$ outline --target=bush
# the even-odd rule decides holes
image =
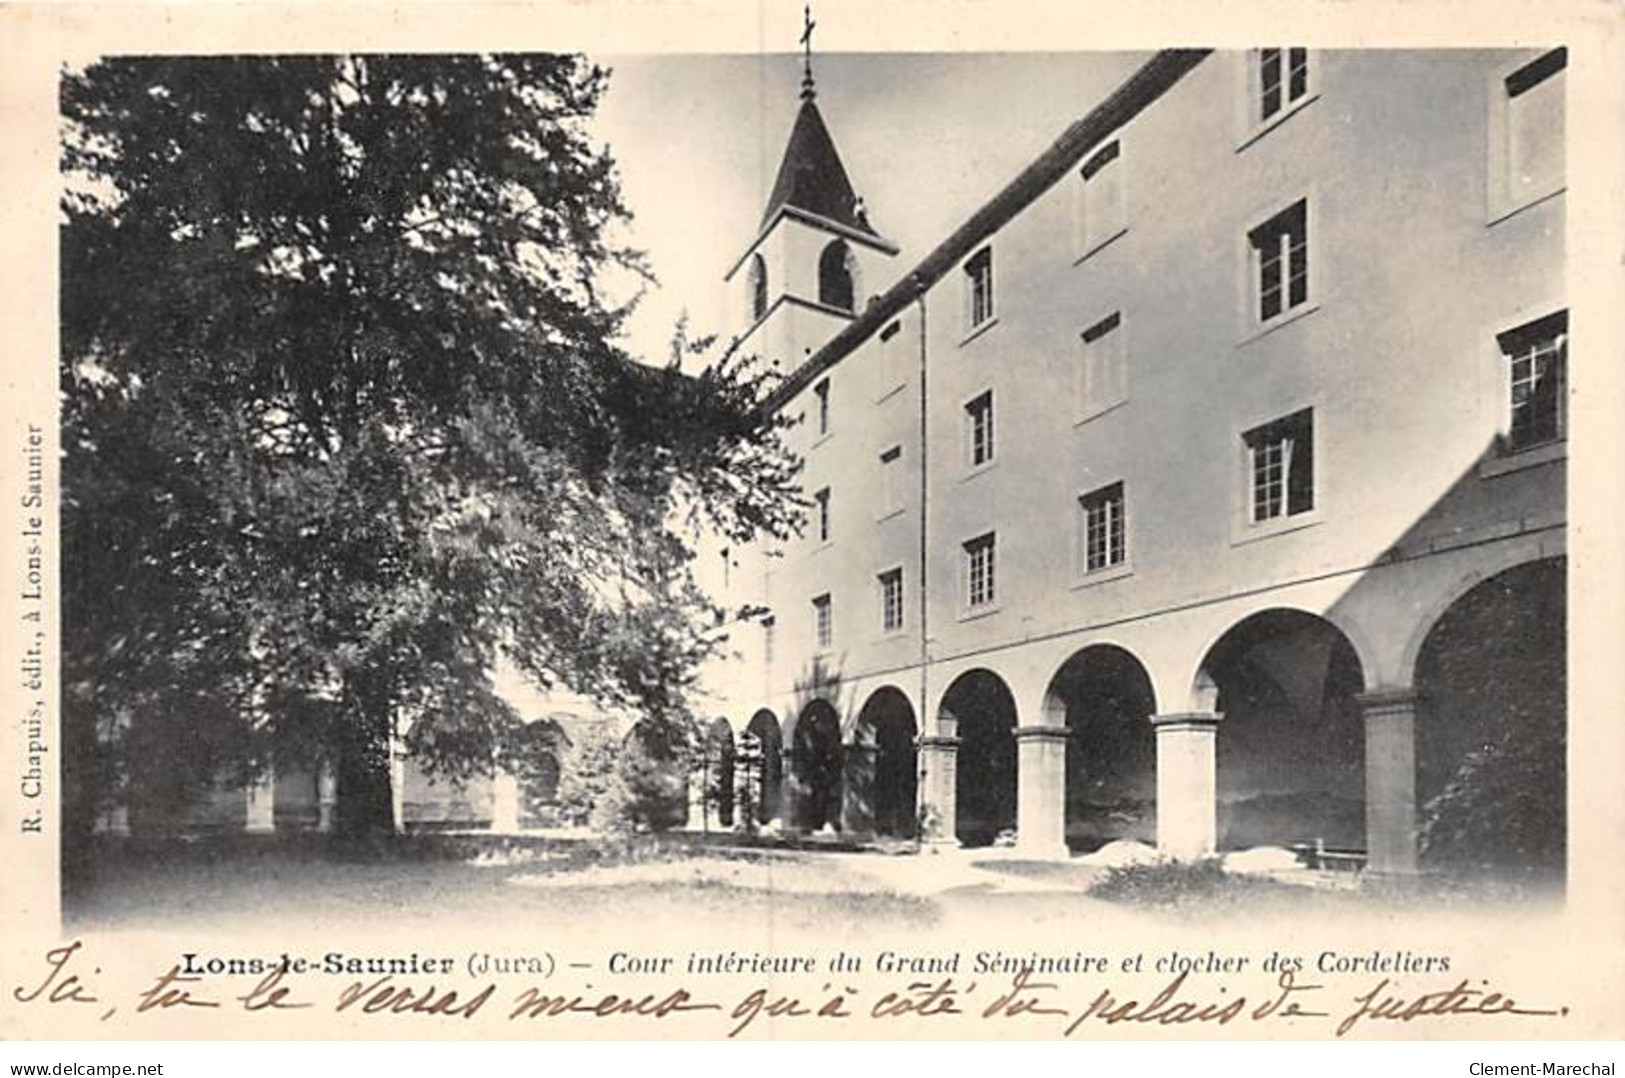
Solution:
[[[557,809],[560,820],[567,825],[588,828],[603,833],[630,832],[632,828],[630,801],[620,769],[621,741],[602,723],[585,728],[563,762],[558,786]]]
[[[1498,731],[1492,741],[1468,755],[1444,789],[1423,807],[1420,850],[1430,865],[1452,869],[1520,867],[1537,871],[1562,867],[1566,837],[1565,800],[1565,731],[1561,713],[1521,714]]]
[[[558,814],[566,824],[588,827],[599,832],[663,831],[682,826],[687,820],[692,744],[681,726],[644,719],[622,739],[605,723],[590,728],[564,761],[558,787]]]
[[[1298,889],[1263,878],[1226,872],[1217,857],[1195,861],[1159,861],[1110,868],[1089,890],[1089,896],[1109,901],[1147,906],[1176,907],[1188,905],[1211,905],[1295,893]]]
[[[639,829],[663,831],[682,826],[688,818],[688,794],[693,746],[685,728],[675,723],[646,719],[636,724],[623,742],[620,769],[632,820]]]

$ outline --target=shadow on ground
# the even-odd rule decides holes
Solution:
[[[1493,890],[1438,880],[1322,888],[1224,872],[1214,864],[1140,866],[1127,870],[951,849],[905,856],[820,845],[811,849],[784,842],[730,845],[713,836],[645,835],[610,841],[560,836],[444,834],[393,836],[351,844],[316,835],[220,836],[190,840],[99,841],[82,874],[64,882],[64,921],[72,930],[251,930],[288,924],[329,929],[526,923],[553,928],[621,923],[682,933],[780,929],[821,934],[931,928],[948,921],[975,923],[1073,921],[1082,917],[1098,924],[1128,918],[1192,920],[1407,912],[1418,915],[1482,909],[1487,905],[1551,906],[1550,890],[1526,887]]]
[[[830,855],[775,848],[732,848],[653,837],[609,844],[557,839],[470,840],[456,835],[412,835],[352,844],[311,836],[227,836],[190,840],[101,842],[84,873],[64,884],[64,922],[72,929],[243,929],[290,921],[330,928],[454,920],[462,923],[528,921],[555,926],[616,920],[655,921],[678,918],[686,925],[772,917],[787,928],[809,927],[834,918],[878,926],[931,923],[936,908],[923,896],[892,891],[860,871],[830,862]]]

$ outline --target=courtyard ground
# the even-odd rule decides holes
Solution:
[[[985,849],[908,853],[849,849],[741,848],[679,837],[606,845],[576,839],[414,835],[350,847],[308,835],[98,843],[83,872],[64,889],[65,923],[79,930],[240,930],[286,919],[333,929],[442,923],[521,920],[561,927],[600,924],[608,914],[628,924],[705,931],[768,923],[790,933],[825,931],[834,923],[857,935],[911,928],[934,931],[1013,918],[1032,925],[1089,923],[1101,928],[1160,919],[1240,918],[1261,923],[1282,915],[1360,915],[1382,910],[1420,917],[1461,908],[1460,897],[1434,886],[1397,893],[1379,888],[1312,888],[1217,872],[1153,872],[1129,876],[1079,860],[1046,862],[1022,859],[1014,850]],[[1495,897],[1478,891],[1466,897],[1480,907]]]
[[[889,855],[873,852],[742,849],[670,841],[606,848],[580,842],[464,843],[441,836],[410,838],[357,848],[312,841],[256,840],[236,837],[188,842],[102,844],[83,877],[65,889],[65,916],[69,924],[86,930],[196,928],[230,931],[283,913],[334,928],[375,925],[381,917],[404,923],[437,921],[453,910],[465,920],[529,918],[555,925],[597,922],[609,908],[620,918],[641,923],[681,914],[685,925],[703,929],[771,917],[793,932],[837,920],[876,931],[936,926],[956,913],[994,905],[1030,904],[1036,896],[1069,908],[1095,903],[1083,894],[1096,870],[1023,871],[1023,862],[965,850],[938,855]]]

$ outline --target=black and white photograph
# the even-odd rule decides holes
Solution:
[[[1021,48],[964,5],[740,4],[726,34],[551,34],[541,18],[495,48],[295,31],[110,49],[95,36],[52,62],[53,161],[33,161],[56,251],[41,308],[9,311],[50,336],[37,399],[13,402],[8,634],[19,764],[4,848],[54,873],[17,962],[2,1036],[182,1037],[198,1006],[272,1011],[201,1036],[779,1039],[1151,1037],[1582,1040],[1618,1036],[1618,991],[1586,977],[1580,937],[1620,958],[1618,693],[1594,695],[1617,657],[1617,490],[1571,524],[1569,506],[1608,478],[1617,391],[1619,217],[1576,215],[1620,195],[1616,147],[1625,119],[1589,79],[1619,63],[1619,11],[1573,3],[1540,32],[1340,41],[1306,23],[1253,18],[1226,33],[1084,34],[1068,9],[1035,7]],[[70,1002],[109,1029],[73,1029]]]

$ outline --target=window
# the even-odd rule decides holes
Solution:
[[[1268,322],[1291,310],[1307,304],[1309,296],[1308,228],[1307,200],[1301,200],[1251,230],[1248,235],[1252,253],[1255,309],[1259,322]]]
[[[772,615],[768,615],[762,620],[763,638],[763,650],[764,664],[771,665],[774,660],[776,640],[776,620]]]
[[[881,331],[879,336],[880,360],[881,394],[884,395],[900,386],[906,381],[907,375],[905,347],[899,337],[901,326],[899,321],[893,321]]]
[[[1305,409],[1284,418],[1248,431],[1243,436],[1248,456],[1250,479],[1250,521],[1256,524],[1308,512],[1314,508],[1314,466],[1312,409]]]
[[[1310,92],[1309,52],[1307,48],[1293,47],[1289,48],[1263,48],[1256,51],[1256,71],[1257,111],[1254,118],[1257,123],[1267,123],[1308,99]]]
[[[762,255],[758,253],[752,255],[748,279],[748,286],[750,290],[752,318],[759,321],[766,313],[768,304],[768,287],[766,263]]]
[[[881,573],[877,578],[880,588],[882,623],[882,631],[888,633],[900,631],[903,627],[904,614],[903,577],[901,568],[895,568]]]
[[[855,286],[855,260],[847,243],[838,239],[824,247],[819,260],[819,300],[821,304],[844,311],[854,310]]]
[[[1497,92],[1498,100],[1491,127],[1492,210],[1505,214],[1560,190],[1564,183],[1566,48],[1549,51],[1505,76]]]
[[[983,393],[965,405],[967,454],[969,465],[973,468],[991,463],[994,457],[994,427],[992,390]]]
[[[1082,565],[1085,573],[1096,572],[1124,564],[1126,559],[1125,505],[1123,484],[1118,482],[1085,495],[1079,500],[1082,526]]]
[[[995,533],[989,533],[963,544],[966,568],[965,585],[966,607],[972,609],[990,606],[996,598],[995,567]]]
[[[902,451],[900,446],[893,446],[880,454],[881,478],[881,517],[888,517],[904,509],[903,496]]]
[[[1078,240],[1081,254],[1088,254],[1120,234],[1125,228],[1124,198],[1121,178],[1120,143],[1115,140],[1099,150],[1084,163],[1081,170],[1081,217]]]
[[[817,412],[818,436],[824,436],[830,432],[831,423],[830,384],[827,378],[815,383],[814,390]]]
[[[814,496],[816,505],[818,536],[820,542],[826,543],[831,541],[832,532],[831,523],[831,489],[827,487],[817,491]]]
[[[1561,311],[1500,334],[1496,340],[1508,364],[1509,410],[1504,445],[1507,452],[1517,452],[1561,440],[1565,435],[1565,402],[1567,311]]]
[[[993,273],[991,247],[984,247],[969,258],[963,267],[966,275],[968,329],[974,329],[991,320],[994,314]]]
[[[1082,332],[1082,348],[1078,388],[1079,415],[1086,418],[1127,400],[1127,361],[1125,335],[1122,329],[1120,312],[1115,312]]]
[[[831,595],[826,593],[812,599],[816,647],[820,650],[828,649],[832,645],[833,634]]]

